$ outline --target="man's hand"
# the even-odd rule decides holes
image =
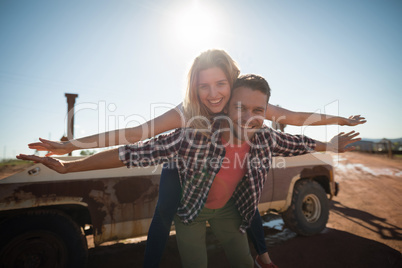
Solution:
[[[40,138],[39,137],[40,142],[37,142],[28,144],[28,147],[35,150],[40,151],[49,151],[49,153],[45,155],[47,156],[56,155],[62,155],[67,154],[73,151],[73,149],[70,142],[64,142],[52,141]]]
[[[361,138],[356,138],[360,133],[354,131],[350,131],[352,132],[346,133],[342,132],[332,138],[327,144],[327,151],[338,152],[340,153],[353,150],[356,148],[352,146],[346,147],[348,145],[361,140]]]
[[[33,161],[37,163],[41,163],[51,169],[59,173],[63,174],[67,173],[67,169],[64,161],[59,160],[49,157],[42,157],[33,155],[29,155],[21,154],[15,157],[18,159]]]

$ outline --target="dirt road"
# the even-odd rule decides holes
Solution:
[[[325,230],[320,234],[310,237],[302,237],[298,236],[287,229],[281,230],[265,227],[266,238],[271,258],[281,268],[330,268],[349,267],[354,268],[379,267],[383,268],[394,267],[402,268],[402,159],[390,159],[381,156],[355,153],[345,153],[336,161],[335,174],[341,190],[338,196],[331,201],[331,209],[329,221]],[[88,267],[142,267],[142,262],[145,246],[145,242],[127,244],[121,243],[90,249],[89,263]],[[208,242],[209,267],[227,267],[224,255],[213,235],[209,234],[207,238]],[[161,267],[181,267],[175,237],[171,236],[165,253]],[[253,257],[255,252],[251,246]],[[269,215],[266,219],[273,219]]]

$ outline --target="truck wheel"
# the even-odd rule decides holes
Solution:
[[[316,234],[322,231],[325,227],[328,221],[329,211],[328,199],[324,190],[317,182],[310,180],[302,180],[297,182],[294,188],[291,204],[287,210],[282,215],[285,224],[293,231],[301,235],[307,236]]]
[[[87,258],[87,245],[86,240],[79,227],[68,216],[61,212],[53,210],[39,210],[16,216],[4,222],[0,225],[0,267],[85,267]]]

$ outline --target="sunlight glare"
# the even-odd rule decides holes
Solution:
[[[184,9],[176,13],[177,17],[175,19],[174,29],[176,33],[177,39],[183,45],[195,45],[208,46],[213,45],[217,36],[218,21],[216,21],[215,17],[212,11],[203,8],[195,3],[189,8]]]

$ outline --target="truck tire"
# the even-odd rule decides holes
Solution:
[[[86,240],[81,230],[70,217],[60,211],[52,210],[38,210],[16,216],[7,220],[0,225],[0,267],[85,267],[86,263],[88,250]]]
[[[281,215],[287,227],[298,234],[305,236],[313,235],[322,231],[325,227],[327,223],[329,214],[329,208],[328,199],[322,186],[315,181],[306,179],[304,179],[297,182],[295,185],[290,207]]]

